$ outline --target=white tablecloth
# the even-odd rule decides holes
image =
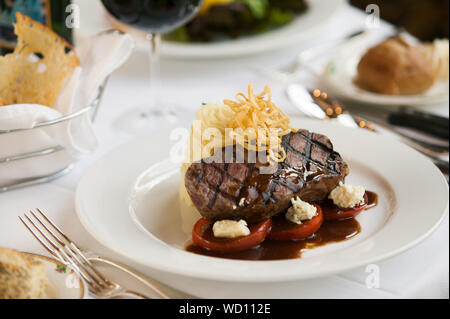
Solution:
[[[103,247],[92,238],[82,227],[76,216],[74,206],[74,192],[78,182],[86,168],[107,152],[134,138],[114,128],[114,122],[131,106],[145,101],[145,94],[138,95],[147,89],[147,57],[143,53],[136,52],[127,64],[111,77],[97,118],[96,127],[101,146],[94,154],[81,160],[72,173],[51,183],[11,192],[0,195],[0,245],[25,251],[46,254],[42,247],[26,232],[17,217],[33,208],[38,207],[45,210],[81,246],[133,266],[133,263]],[[285,98],[284,85],[257,74],[253,69],[261,66],[274,67],[289,63],[300,50],[325,39],[335,39],[363,28],[365,20],[363,13],[349,7],[337,15],[326,27],[320,39],[316,38],[287,49],[260,56],[227,60],[187,61],[163,60],[162,64],[164,87],[161,94],[167,102],[172,102],[194,112],[203,101],[219,101],[225,98],[233,98],[234,94],[243,90],[251,83],[262,89],[264,84],[271,85],[276,103],[291,115],[300,115]],[[424,242],[397,257],[378,263],[380,270],[380,289],[367,289],[365,282],[368,274],[365,267],[336,275],[311,281],[306,286],[310,289],[308,296],[318,298],[449,298],[449,221],[447,217],[441,226]],[[432,108],[438,113],[448,115],[448,104]],[[184,297],[182,293],[166,289],[174,297]]]

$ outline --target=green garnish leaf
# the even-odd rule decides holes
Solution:
[[[269,4],[268,0],[239,0],[239,2],[245,3],[250,9],[254,17],[258,19],[261,19],[265,17],[267,13],[269,8]]]
[[[273,8],[270,10],[269,17],[269,24],[273,26],[277,26],[286,24],[290,22],[295,19],[295,15],[293,12],[287,11],[282,10],[278,8]]]

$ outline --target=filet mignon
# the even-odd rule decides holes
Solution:
[[[333,146],[328,137],[302,130],[285,135],[282,139],[282,145],[286,152],[286,159],[280,163],[270,164],[267,160],[267,156],[257,156],[261,154],[252,154],[256,161],[249,161],[250,151],[245,150],[241,147],[231,146],[232,150],[225,148],[210,158],[191,164],[186,173],[185,184],[188,193],[194,204],[203,217],[211,221],[226,219],[236,220],[243,219],[250,224],[281,213],[291,206],[290,199],[298,195],[302,200],[310,202],[323,200],[349,173],[348,167],[339,154],[333,150]],[[271,174],[263,174],[261,168],[273,170]],[[232,159],[225,160],[226,154],[231,154]]]

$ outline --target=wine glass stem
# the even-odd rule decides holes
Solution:
[[[153,34],[148,34],[147,38],[149,41],[150,48],[149,55],[149,74],[150,84],[147,104],[149,108],[147,112],[151,112],[157,110],[157,106],[159,94],[161,88],[160,69],[160,53],[161,35],[156,33],[151,33]]]

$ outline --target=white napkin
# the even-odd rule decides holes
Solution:
[[[8,130],[30,128],[34,127],[36,123],[53,120],[81,110],[94,100],[101,85],[110,74],[127,60],[133,50],[135,43],[131,36],[117,32],[99,34],[77,47],[77,53],[81,62],[81,66],[68,76],[53,108],[41,105],[22,104],[0,107],[0,130]],[[63,169],[78,159],[81,155],[93,152],[96,148],[98,142],[92,126],[92,113],[88,112],[75,119],[55,125],[7,134],[0,134],[0,186],[6,186],[21,180],[46,175]],[[64,150],[43,156],[6,162],[5,158],[52,148],[58,145],[64,146]]]

